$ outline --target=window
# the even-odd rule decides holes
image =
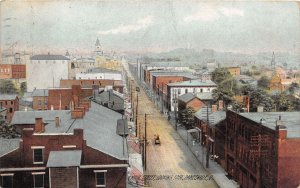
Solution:
[[[40,100],[38,100],[38,104],[41,105],[42,103],[42,101]]]
[[[185,93],[188,93],[188,89],[185,89]]]
[[[33,163],[36,164],[43,164],[43,152],[44,146],[33,146],[31,147],[33,150]]]
[[[11,101],[11,105],[13,105],[13,103],[15,102]]]
[[[201,94],[203,91],[202,87],[200,90]]]
[[[181,89],[178,89],[178,93],[180,96],[181,92]]]
[[[9,108],[9,113],[12,113],[13,111],[13,109],[11,108]]]
[[[95,174],[96,183],[96,187],[106,187],[106,174],[107,170],[94,170]]]
[[[4,188],[12,188],[13,186],[13,175],[15,174],[1,174],[1,187]]]
[[[34,172],[36,173],[32,173],[34,180],[34,188],[44,188],[44,174],[46,173],[42,172]]]

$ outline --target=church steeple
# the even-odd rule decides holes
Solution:
[[[96,55],[101,55],[104,53],[102,51],[100,42],[98,38],[97,39],[95,45],[95,49]]]

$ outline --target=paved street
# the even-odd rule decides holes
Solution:
[[[160,188],[171,187],[169,188],[180,187],[184,188],[189,187],[203,187],[207,188],[214,187],[218,187],[210,175],[202,167],[202,166],[184,142],[162,114],[161,115],[152,102],[148,99],[143,90],[140,91],[139,98],[138,123],[141,127],[140,129],[142,135],[144,132],[144,113],[149,114],[147,120],[147,139],[149,143],[147,146],[147,170],[144,172],[145,176],[145,182],[148,186]],[[161,145],[154,145],[154,134],[159,134],[161,142]],[[136,92],[134,95],[134,101],[136,101]],[[187,176],[192,175],[194,176]]]

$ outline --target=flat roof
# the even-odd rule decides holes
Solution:
[[[215,86],[215,87],[217,86],[214,82],[210,80],[206,80],[196,79],[197,80],[192,80],[180,82],[176,82],[167,84],[169,86]]]
[[[281,122],[282,120],[284,126],[286,126],[287,130],[287,137],[290,138],[299,138],[300,136],[300,112],[252,112],[248,113],[240,113],[240,115],[253,121],[257,123],[260,123],[262,118],[264,120],[262,124],[264,126],[274,130],[276,129],[276,122],[279,118],[280,115],[281,117]]]

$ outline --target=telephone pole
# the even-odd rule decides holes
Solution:
[[[147,125],[147,115],[145,112],[145,125],[144,130],[145,134],[144,139],[144,168],[146,171],[147,167],[147,148],[146,150],[147,142],[147,127],[146,129]]]

